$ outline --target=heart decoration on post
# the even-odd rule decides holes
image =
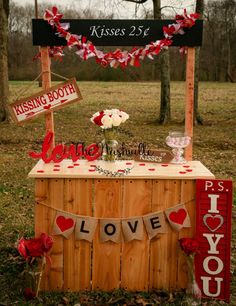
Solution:
[[[212,232],[214,232],[222,226],[224,222],[224,220],[223,216],[219,215],[214,215],[214,216],[210,214],[205,214],[203,218],[203,221],[206,227]]]

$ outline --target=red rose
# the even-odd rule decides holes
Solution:
[[[100,114],[96,117],[93,119],[94,123],[99,126],[102,126],[103,125],[101,121],[102,117],[103,119],[104,114],[103,110],[101,113],[100,111]]]
[[[47,253],[52,248],[53,242],[53,238],[44,233],[42,233],[40,237],[42,241],[44,248],[44,252]]]
[[[18,244],[18,247],[17,248],[19,253],[26,259],[28,257],[25,245],[25,239],[23,238],[21,238]]]
[[[53,244],[53,240],[52,237],[44,233],[42,233],[39,238],[26,239],[22,238],[20,240],[18,246],[18,250],[21,255],[26,259],[29,257],[39,257],[43,256],[51,249]]]
[[[32,289],[27,287],[28,288],[25,288],[24,292],[24,296],[27,301],[31,300],[35,298],[36,294]]]
[[[188,256],[199,252],[199,244],[197,240],[193,238],[183,238],[179,239],[180,246],[181,248],[184,252]]]

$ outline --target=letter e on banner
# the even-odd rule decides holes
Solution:
[[[203,297],[213,298],[223,300],[229,303],[230,297],[230,286],[231,234],[232,202],[232,180],[210,180],[198,179],[196,185],[196,238],[198,239],[200,246],[200,252],[195,257],[196,278],[202,293]]]

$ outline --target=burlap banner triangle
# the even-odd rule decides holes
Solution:
[[[89,217],[78,217],[76,218],[75,235],[75,240],[82,240],[82,239],[92,242],[95,231],[98,223],[98,219],[97,218]]]
[[[56,214],[53,226],[53,234],[56,235],[61,235],[68,239],[74,230],[75,224],[75,217],[69,213],[65,212],[59,212],[59,210]]]
[[[144,231],[143,228],[143,222],[142,217],[138,217],[134,218],[130,218],[122,219],[122,228],[125,241],[128,242],[132,240],[142,240]]]
[[[165,210],[165,212],[166,216],[172,228],[177,231],[180,231],[182,228],[191,227],[190,217],[184,204],[180,204]]]
[[[167,233],[168,231],[167,225],[166,224],[165,217],[163,212],[156,212],[145,215],[143,218],[148,235],[149,239],[150,239],[154,238],[157,234],[162,233]]]
[[[112,241],[116,243],[119,243],[120,241],[121,228],[120,219],[110,219],[106,218],[108,219],[101,219],[99,220],[100,224],[100,240],[101,242]]]

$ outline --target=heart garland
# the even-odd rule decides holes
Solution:
[[[44,18],[53,28],[57,30],[57,34],[61,37],[65,38],[67,42],[67,47],[72,48],[74,45],[77,49],[76,54],[84,61],[92,57],[95,57],[97,63],[105,67],[109,66],[115,68],[120,67],[125,68],[129,65],[139,67],[140,65],[140,61],[147,57],[151,59],[173,43],[172,36],[179,34],[183,35],[185,29],[190,29],[195,25],[195,21],[199,18],[199,14],[193,13],[188,15],[185,8],[183,15],[176,15],[176,23],[171,24],[163,27],[164,39],[158,40],[154,42],[151,42],[143,48],[138,48],[134,47],[131,51],[124,50],[124,51],[118,49],[112,52],[105,53],[97,48],[92,42],[88,41],[85,36],[73,34],[68,31],[69,27],[69,24],[60,22],[63,15],[59,13],[57,7],[52,7],[52,10],[47,9],[44,14]],[[63,47],[52,47],[48,50],[51,57],[62,58],[63,54]],[[41,56],[40,53],[33,58],[36,59]],[[183,53],[184,48],[181,48],[181,52]]]

